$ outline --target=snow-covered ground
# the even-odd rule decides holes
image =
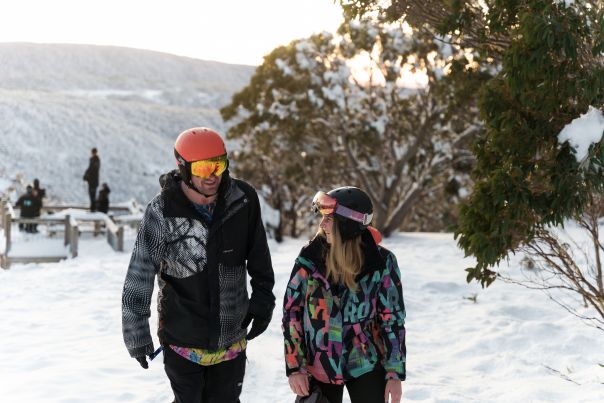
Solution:
[[[404,400],[419,402],[602,402],[604,394],[604,334],[583,324],[539,292],[499,282],[484,291],[476,284],[466,284],[464,269],[472,264],[457,247],[450,234],[417,234],[403,233],[385,240],[384,244],[396,253],[402,272],[407,313],[408,380],[403,385]],[[121,337],[121,292],[130,254],[114,252],[103,238],[84,237],[80,242],[78,258],[55,264],[14,265],[10,270],[0,272],[0,402],[171,402],[171,390],[163,370],[161,354],[145,371],[127,353]],[[288,240],[282,244],[270,243],[276,275],[275,293],[279,303],[269,330],[249,345],[247,373],[241,401],[245,403],[283,403],[295,401],[285,379],[282,347],[280,303],[293,262],[304,240]],[[36,244],[49,242],[42,235],[18,237],[15,242]],[[128,250],[132,247],[133,233],[129,233]],[[151,325],[156,326],[155,305]]]

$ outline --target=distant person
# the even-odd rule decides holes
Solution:
[[[150,307],[156,275],[158,280],[159,341],[164,352],[164,369],[170,381],[176,403],[238,403],[245,372],[247,343],[265,331],[271,320],[275,298],[272,292],[274,275],[257,193],[248,183],[229,176],[226,147],[219,134],[207,128],[193,128],[180,133],[173,148],[179,170],[166,173],[160,180],[163,189],[147,206],[136,240],[125,280],[122,297],[122,327],[124,340],[129,353],[144,368],[148,368],[147,357],[155,351],[149,327]],[[247,298],[247,274],[251,277],[251,298]]]
[[[20,218],[34,218],[37,211],[39,211],[38,203],[39,203],[38,199],[33,193],[33,188],[30,184],[26,188],[26,193],[21,196],[16,203],[16,206],[20,207]],[[25,229],[25,232],[31,233],[34,232],[34,224],[29,223],[24,225],[19,223],[19,230]]]
[[[285,343],[286,372],[291,390],[300,397],[311,395],[313,399],[326,398],[331,403],[341,403],[345,386],[352,403],[399,403],[402,395],[401,383],[406,377],[405,314],[400,272],[394,254],[378,244],[382,238],[375,228],[369,227],[373,214],[372,202],[365,192],[355,187],[339,187],[327,193],[318,192],[313,199],[312,208],[321,218],[317,234],[301,251],[296,261],[284,296],[282,329]]]
[[[33,182],[33,194],[39,202],[36,205],[36,210],[34,218],[35,217],[40,217],[41,213],[41,210],[43,206],[43,198],[47,196],[46,195],[45,189],[41,188],[40,185],[39,179],[35,178]],[[37,224],[32,224],[33,226],[33,232],[38,232],[37,228]]]
[[[99,192],[97,200],[97,211],[107,214],[109,210],[109,197],[110,189],[107,184],[108,183],[103,183]]]
[[[84,181],[88,182],[88,189],[90,201],[90,211],[93,212],[96,210],[96,194],[99,181],[100,159],[97,154],[97,149],[92,147],[91,152],[91,156],[89,160],[89,165],[84,174],[83,179]]]

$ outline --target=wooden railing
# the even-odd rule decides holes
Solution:
[[[0,220],[4,235],[4,250],[0,256],[0,268],[8,269],[12,263],[29,263],[56,262],[69,257],[64,255],[42,256],[10,256],[10,252],[12,248],[12,223],[26,225],[30,224],[47,225],[64,225],[64,246],[69,245],[69,252],[72,258],[78,257],[78,245],[79,233],[77,221],[72,217],[68,215],[64,218],[60,219],[50,218],[16,218],[11,204],[4,200],[0,200]]]
[[[108,243],[111,245],[114,250],[119,251],[124,251],[124,228],[122,225],[118,226],[112,221],[106,217],[105,224],[107,230],[106,234]]]
[[[68,209],[80,209],[87,210],[89,206],[77,205],[45,205],[41,208],[41,212],[53,213]],[[126,213],[131,212],[131,206],[110,206],[109,211],[121,212]]]
[[[34,224],[50,226],[64,225],[64,246],[69,245],[69,253],[72,258],[78,256],[78,246],[79,238],[82,228],[79,224],[85,222],[92,222],[94,226],[93,232],[96,235],[102,232],[102,226],[106,231],[107,241],[115,251],[124,251],[124,225],[138,225],[140,220],[131,215],[140,213],[141,209],[134,200],[128,207],[114,206],[113,211],[127,212],[131,214],[128,218],[115,222],[104,214],[102,218],[87,218],[78,220],[68,214],[63,218],[53,218],[49,217],[39,218],[16,218],[12,205],[5,199],[0,199],[0,226],[3,230],[5,241],[4,251],[0,256],[0,266],[7,269],[12,262],[41,262],[58,261],[68,257],[67,256],[27,257],[10,257],[9,253],[11,249],[11,231],[13,223],[22,224]],[[68,208],[82,208],[82,206],[47,206],[42,210],[51,211]]]

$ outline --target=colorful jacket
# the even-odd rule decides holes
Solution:
[[[386,378],[404,380],[406,355],[404,322],[405,314],[400,274],[395,256],[385,248],[376,245],[369,231],[362,233],[365,264],[357,278],[357,288],[355,292],[343,286],[331,284],[326,278],[325,257],[328,246],[323,238],[317,237],[303,248],[295,263],[284,297],[282,327],[285,341],[286,373],[307,372],[320,382],[338,384],[372,371],[379,364],[386,370]]]

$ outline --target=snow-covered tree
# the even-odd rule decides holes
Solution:
[[[470,53],[428,37],[404,31],[400,25],[386,25],[370,19],[343,24],[337,35],[322,33],[276,49],[266,57],[247,87],[233,97],[233,102],[222,110],[223,117],[236,123],[228,135],[242,140],[241,159],[248,162],[246,174],[257,173],[257,185],[267,185],[267,198],[277,209],[282,202],[292,211],[310,205],[310,198],[315,191],[341,185],[356,185],[366,190],[374,201],[375,225],[387,235],[401,227],[415,207],[447,189],[447,184],[454,179],[465,185],[464,175],[455,175],[455,169],[466,166],[471,156],[466,145],[481,130],[474,96],[478,86],[488,74],[472,66]],[[414,73],[421,74],[425,82],[410,89],[408,81]],[[260,161],[264,162],[261,168],[254,165]]]

